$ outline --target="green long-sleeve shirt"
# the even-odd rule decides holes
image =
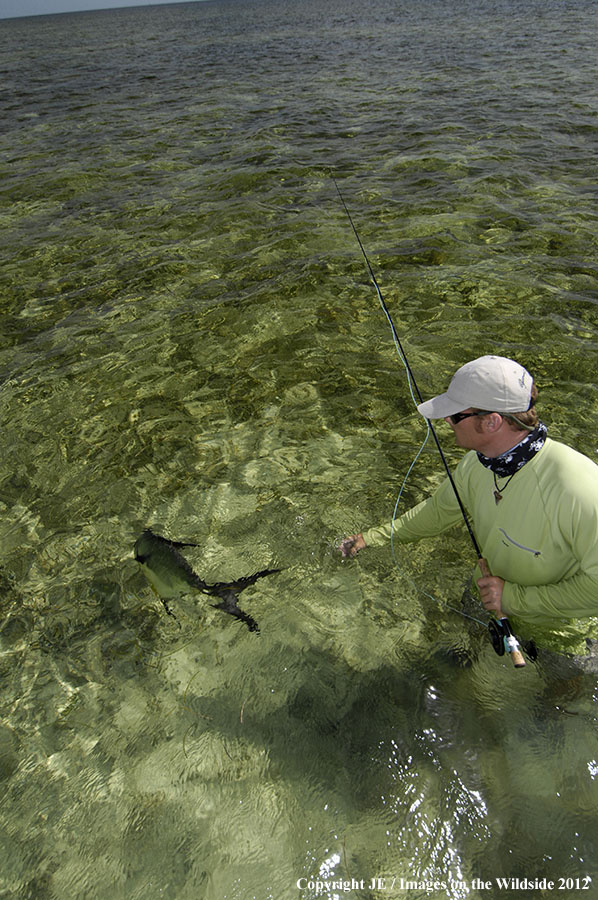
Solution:
[[[528,623],[581,618],[598,615],[598,466],[587,457],[561,443],[547,439],[542,449],[516,473],[506,488],[499,503],[495,502],[493,473],[479,462],[474,451],[467,453],[456,469],[454,479],[481,549],[493,574],[505,579],[502,607],[506,613]],[[393,539],[398,542],[408,542],[439,534],[463,520],[453,491],[447,479],[432,496],[404,514],[394,522]],[[377,545],[390,537],[391,524],[364,532],[366,544]]]

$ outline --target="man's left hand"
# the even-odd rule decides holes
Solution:
[[[505,581],[497,576],[483,576],[476,581],[480,592],[482,603],[487,610],[502,615],[502,610],[501,606],[502,600],[502,595]]]

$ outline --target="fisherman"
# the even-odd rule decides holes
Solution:
[[[538,626],[567,635],[571,621],[598,615],[598,466],[586,456],[548,437],[545,425],[538,420],[535,404],[538,392],[530,373],[516,361],[498,356],[483,356],[459,368],[445,393],[418,405],[418,411],[427,419],[444,419],[454,432],[457,445],[469,451],[459,463],[453,475],[459,495],[472,521],[475,535],[492,574],[476,579],[485,609],[514,617],[529,633]],[[345,538],[339,547],[344,557],[353,556],[368,545],[380,545],[391,536],[400,543],[437,535],[463,520],[453,488],[447,478],[435,493],[392,523]],[[581,633],[577,627],[572,630],[578,638]],[[584,627],[584,636],[592,634]]]

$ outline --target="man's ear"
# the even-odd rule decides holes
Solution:
[[[493,412],[490,415],[484,416],[482,420],[483,426],[488,433],[493,433],[499,430],[502,425],[504,420],[502,416],[498,413]]]

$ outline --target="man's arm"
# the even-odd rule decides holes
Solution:
[[[598,577],[581,572],[556,584],[533,586],[523,586],[506,582],[502,594],[502,603],[505,613],[522,618],[543,615],[549,618],[566,619],[598,616]]]
[[[431,496],[414,507],[392,522],[346,538],[341,542],[340,549],[343,556],[355,556],[357,552],[367,546],[378,546],[389,540],[392,532],[394,540],[401,543],[406,543],[437,535],[462,521],[462,516],[450,483],[447,478]]]

